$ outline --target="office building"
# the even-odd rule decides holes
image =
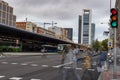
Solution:
[[[73,28],[63,28],[68,31],[67,32],[68,39],[72,40],[73,36]]]
[[[15,28],[16,24],[16,17],[17,16],[13,15],[13,7],[9,6],[9,4],[8,3],[1,0],[0,1],[0,23],[3,24],[11,26],[14,26]]]
[[[89,9],[84,9],[83,12],[83,16],[79,16],[79,26],[78,31],[79,29],[78,34],[78,43],[85,45],[91,45],[92,39],[91,40],[92,36],[91,38],[92,34],[91,31],[92,33],[91,29],[92,31],[91,27],[92,17],[92,11]]]
[[[93,22],[91,25],[91,43],[93,43],[95,39],[95,24]]]
[[[83,16],[79,15],[78,26],[78,43],[81,44],[81,34],[82,30],[81,32],[82,24],[82,17]]]

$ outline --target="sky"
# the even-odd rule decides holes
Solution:
[[[78,38],[78,16],[81,15],[82,15],[83,9],[91,9],[92,11],[92,22],[95,23],[96,26],[95,39],[101,40],[100,41],[106,38],[106,36],[103,36],[103,32],[106,31],[108,31],[109,26],[108,24],[110,16],[110,0],[3,0],[9,3],[9,5],[13,7],[14,9],[14,13],[17,17],[17,21],[25,21],[27,17],[28,22],[29,21],[31,21],[36,23],[40,26],[43,27],[43,23],[45,22],[52,23],[52,21],[56,23],[58,23],[54,25],[56,26],[68,28],[73,28],[73,39],[77,44]],[[112,2],[111,7],[114,7],[115,3],[115,0],[111,0]],[[46,29],[51,26],[52,25],[46,25]],[[101,24],[102,23],[104,24]]]

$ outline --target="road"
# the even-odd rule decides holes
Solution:
[[[37,56],[27,56],[29,55],[25,56],[26,55],[22,56],[5,56],[7,57],[1,56],[0,59],[0,80],[62,80],[63,76],[62,72],[59,67],[56,67],[60,65],[60,55],[56,54],[55,55]],[[92,59],[94,59],[93,66],[93,68],[88,70],[85,69],[83,65],[84,65],[84,62],[82,61],[79,62],[78,65],[77,71],[80,76],[82,79],[83,80],[97,80],[98,76],[98,73],[96,69],[96,61],[97,57]],[[68,80],[77,80],[73,72],[73,69],[70,67],[66,67],[68,70]]]

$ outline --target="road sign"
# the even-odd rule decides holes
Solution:
[[[113,48],[113,41],[114,40],[110,39],[108,41],[108,48]]]

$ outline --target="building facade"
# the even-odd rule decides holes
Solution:
[[[91,43],[93,43],[95,39],[95,24],[93,22],[91,25]]]
[[[73,28],[63,28],[68,31],[67,32],[68,39],[72,40],[73,38]]]
[[[55,27],[50,27],[47,29],[53,32],[55,32],[55,37],[58,39],[67,40],[68,38],[67,34],[67,30],[65,30],[65,29],[60,27],[54,26]]]
[[[82,26],[82,17],[83,16],[79,15],[78,26],[78,43],[81,44],[81,38]]]
[[[46,36],[51,37],[55,37],[55,32],[53,32],[51,31],[38,26],[34,23],[32,22],[16,22],[16,27],[20,29],[21,29],[32,32],[40,34]]]
[[[81,16],[83,17],[79,16],[79,29],[78,34],[79,32],[79,38],[77,38],[81,40],[78,40],[79,43],[85,45],[91,45],[91,41],[92,43],[91,38],[91,23],[92,19],[91,21],[92,17],[92,11],[89,9],[84,9],[83,12],[83,16]]]
[[[55,38],[55,32],[53,32],[44,28],[40,27],[37,27],[37,33],[40,34],[50,37],[51,37]]]
[[[116,8],[118,9],[118,26],[116,30],[117,34],[116,32],[117,42],[119,45],[120,43],[120,0],[116,0],[115,7]]]
[[[37,25],[35,23],[29,22],[16,22],[16,27],[22,29],[32,32],[38,33],[37,32]]]
[[[9,4],[8,3],[1,0],[0,1],[0,23],[3,24],[15,27],[16,25],[16,17],[17,16],[13,15],[13,7],[9,6]]]

